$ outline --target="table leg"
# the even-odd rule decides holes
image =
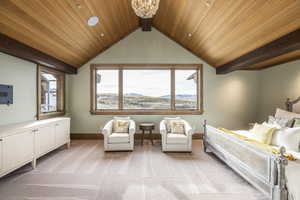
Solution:
[[[153,146],[153,139],[152,130],[150,130],[150,139]]]
[[[144,130],[142,130],[142,136],[141,143],[143,146],[144,136]]]

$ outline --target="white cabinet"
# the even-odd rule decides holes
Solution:
[[[63,120],[56,123],[55,124],[55,136],[56,146],[60,146],[64,144],[69,143],[70,139],[70,120]]]
[[[34,157],[34,134],[30,129],[29,131],[21,132],[17,134],[11,136],[5,137],[2,140],[2,151],[3,159],[2,157],[3,163],[3,171],[8,171],[16,168],[23,164],[33,161]]]
[[[62,117],[60,118],[56,118],[38,121],[17,124],[4,126],[0,126],[0,177],[1,177],[22,166],[30,162],[32,162],[34,168],[36,164],[36,159],[62,145],[70,143],[70,118]]]
[[[55,147],[55,128],[54,124],[50,124],[42,127],[40,127],[34,130],[36,138],[35,147],[36,145],[36,155],[39,157],[47,153]]]

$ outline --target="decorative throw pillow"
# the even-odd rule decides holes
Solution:
[[[293,128],[300,127],[300,118],[295,118],[293,124],[292,128],[293,126]]]
[[[176,134],[185,134],[185,129],[184,122],[181,120],[172,120],[171,123],[171,133]]]
[[[256,123],[254,126],[253,130],[252,128],[252,133],[251,138],[258,141],[259,142],[266,144],[270,144],[272,139],[272,136],[275,130],[277,130],[276,128],[272,128],[264,125],[258,124]]]
[[[283,128],[286,127],[290,127],[290,123],[291,125],[293,121],[293,119],[283,118],[279,117],[269,116],[268,120],[268,124],[273,124],[278,125]]]
[[[129,133],[129,120],[114,119],[113,125],[113,129],[115,133]]]
[[[300,118],[300,114],[295,113],[283,110],[279,108],[277,108],[276,111],[275,117],[278,118],[285,118],[291,120],[293,120],[295,118]],[[289,122],[291,123],[287,126],[290,127],[292,126],[292,121]]]
[[[175,120],[179,120],[182,118],[178,117],[173,118],[165,117],[164,120],[166,125],[167,133],[170,133],[171,131],[171,123],[173,120],[177,121]]]
[[[279,125],[280,124],[274,123],[262,122],[264,123],[262,125],[272,128],[281,129],[283,128]]]

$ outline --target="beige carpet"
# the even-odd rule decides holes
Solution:
[[[153,147],[147,140],[144,145],[136,144],[134,152],[107,153],[103,153],[103,141],[99,141],[77,140],[72,142],[71,149],[68,150],[63,148],[55,151],[38,160],[37,169],[33,170],[28,165],[4,178],[0,179],[0,200],[64,200],[201,200],[240,200],[244,199],[251,200],[257,199],[262,200],[266,199],[263,195],[247,183],[221,162],[211,155],[203,153],[201,140],[195,140],[193,143],[193,153],[162,153],[158,140]]]

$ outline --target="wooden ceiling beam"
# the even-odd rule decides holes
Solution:
[[[272,58],[280,56],[300,49],[300,29],[298,29],[284,36],[250,52],[243,55],[234,60],[227,63],[217,68],[216,71],[217,74],[224,74],[238,70],[242,70],[243,69],[248,68],[252,65],[268,60]]]
[[[24,44],[5,35],[0,33],[0,52],[2,52],[22,59],[26,60],[54,69],[70,74],[76,74],[78,69],[57,59],[42,52]]]
[[[139,18],[139,23],[142,29],[142,31],[149,32],[152,30],[152,28],[151,30],[153,18]]]

